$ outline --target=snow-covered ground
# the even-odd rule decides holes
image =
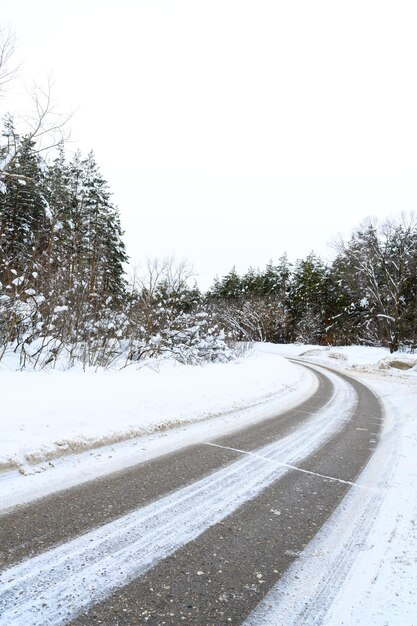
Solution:
[[[358,372],[384,374],[384,376],[407,378],[417,378],[417,353],[413,354],[401,352],[391,354],[387,348],[359,346],[342,346],[334,347],[299,344],[256,344],[256,349],[264,353],[270,353],[292,358],[299,358],[332,367],[336,369],[353,370]]]
[[[1,406],[0,439],[0,510],[154,457],[174,449],[233,430],[275,414],[279,410],[294,406],[313,392],[316,385],[314,377],[281,357],[255,351],[227,364],[211,364],[204,366],[187,366],[165,361],[146,367],[117,371],[85,372],[75,369],[62,372],[20,372],[4,369],[0,372]]]
[[[271,625],[376,626],[417,626],[417,602],[415,591],[417,576],[417,501],[416,497],[417,465],[417,355],[390,354],[386,349],[359,347],[324,348],[315,346],[259,344],[253,352],[232,363],[193,367],[162,363],[158,367],[116,372],[18,372],[3,370],[0,374],[1,395],[0,459],[4,467],[0,475],[0,510],[12,506],[198,441],[205,441],[295,405],[315,390],[314,377],[281,357],[299,358],[350,373],[373,389],[381,399],[385,414],[381,440],[372,458],[351,490],[320,532],[247,622],[252,626]]]
[[[151,367],[118,371],[83,372],[78,370],[42,372],[2,372],[0,376],[2,411],[0,446],[0,462],[5,466],[22,466],[55,458],[65,452],[77,452],[106,443],[112,443],[192,421],[206,419],[255,404],[277,394],[293,389],[301,382],[299,369],[282,359],[269,355],[254,353],[249,357],[227,364],[212,364],[202,367],[181,365],[177,363],[164,361]]]

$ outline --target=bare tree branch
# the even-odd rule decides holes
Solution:
[[[11,174],[14,163],[18,158],[22,140],[35,143],[35,150],[38,154],[52,150],[64,142],[68,141],[70,134],[67,129],[67,125],[73,114],[63,114],[56,111],[56,106],[52,98],[52,82],[48,79],[46,89],[35,86],[31,92],[32,108],[33,112],[29,115],[22,117],[22,130],[19,136],[17,133],[12,136],[12,144],[9,138],[9,151],[0,168],[0,180],[12,176],[18,178],[25,179],[24,175]]]
[[[13,66],[12,59],[14,55],[16,43],[16,37],[14,32],[10,27],[6,29],[0,29],[0,94],[3,90],[5,85],[13,79],[18,69],[18,66]]]
[[[74,113],[64,114],[56,111],[56,104],[52,98],[53,81],[48,77],[46,88],[42,88],[36,85],[34,86],[30,95],[32,102],[33,113],[25,117],[24,121],[28,128],[28,132],[24,133],[25,138],[36,143],[38,152],[46,151],[56,147],[60,142],[69,140],[69,131],[65,128],[72,117]]]

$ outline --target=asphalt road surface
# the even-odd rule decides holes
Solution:
[[[314,366],[313,370],[318,379],[318,390],[306,401],[291,410],[244,430],[198,444],[29,504],[0,517],[0,565],[3,572],[0,584],[0,626],[54,626],[60,624],[116,626],[150,624],[240,625],[311,540],[350,488],[377,444],[382,416],[378,400],[366,386],[347,376]]]

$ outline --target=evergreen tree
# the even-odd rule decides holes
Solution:
[[[7,173],[4,169],[2,189],[0,193],[0,281],[13,293],[20,292],[30,278],[31,273],[37,271],[40,260],[46,248],[46,232],[48,228],[50,216],[42,190],[43,173],[40,157],[35,153],[32,141],[18,137],[14,129],[12,120],[8,118],[3,135],[6,139],[6,144],[2,147],[1,159],[8,164]],[[19,149],[16,157],[13,152],[13,147],[18,144]]]
[[[291,317],[293,321],[293,336],[296,341],[308,343],[319,343],[326,340],[326,331],[329,321],[328,298],[328,270],[323,261],[312,251],[305,259],[297,262],[293,273],[289,294],[289,306]]]

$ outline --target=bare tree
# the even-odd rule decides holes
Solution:
[[[37,152],[43,152],[48,151],[56,147],[61,143],[69,139],[69,132],[67,128],[68,123],[72,117],[73,113],[65,114],[57,111],[56,104],[52,98],[53,82],[49,77],[45,89],[35,84],[30,95],[32,112],[27,115],[24,120],[26,127],[25,137],[36,144],[36,148]]]
[[[13,124],[10,124],[8,140],[8,153],[0,165],[0,179],[14,178],[25,179],[26,176],[12,172],[13,166],[19,156],[22,145],[29,143],[35,145],[35,152],[39,154],[53,150],[69,139],[69,132],[66,127],[73,114],[62,114],[56,110],[56,105],[52,98],[52,83],[49,79],[45,89],[35,85],[30,96],[32,104],[30,113],[21,119],[21,132],[16,131]]]
[[[58,111],[52,97],[53,85],[52,81],[48,78],[45,88],[34,85],[29,94],[29,112],[25,114],[7,115],[5,120],[8,124],[7,133],[7,145],[3,147],[3,152],[0,162],[0,181],[10,178],[16,178],[24,180],[25,176],[12,171],[14,162],[18,159],[23,143],[31,143],[35,146],[38,153],[45,152],[52,150],[69,138],[67,123],[71,119],[72,114],[63,114]],[[16,45],[16,35],[11,27],[5,28],[0,27],[0,95],[4,94],[5,86],[12,81],[20,67],[14,61]],[[18,127],[15,131],[15,121]]]
[[[154,299],[157,289],[164,285],[172,292],[178,292],[188,287],[189,283],[193,276],[193,270],[189,263],[185,260],[178,262],[171,255],[162,259],[158,258],[148,258],[146,262],[146,266],[143,272],[140,272],[140,268],[136,267],[134,271],[133,281],[135,289],[143,301]]]
[[[4,86],[10,82],[14,77],[17,71],[18,67],[13,64],[13,59],[15,50],[16,40],[14,31],[10,27],[5,29],[0,29],[0,94],[4,91]]]

